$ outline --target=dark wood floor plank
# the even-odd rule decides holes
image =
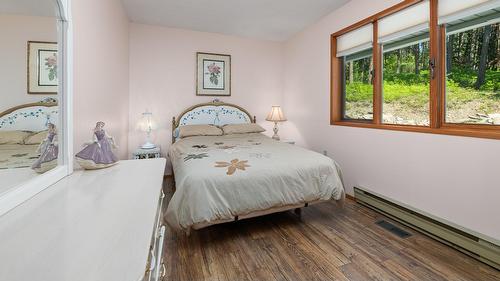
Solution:
[[[313,261],[321,260],[325,257],[330,257],[324,262],[334,267],[339,267],[350,262],[350,260],[334,248],[329,246],[323,237],[315,234],[315,229],[309,227],[305,227],[301,224],[290,227],[275,227],[276,233],[280,236],[283,241],[287,241],[289,244],[293,244],[296,249]]]
[[[391,260],[387,260],[383,262],[383,266],[388,270],[394,275],[398,277],[399,280],[418,280],[418,277],[406,268],[402,266],[398,262]]]
[[[427,249],[432,250],[432,256],[437,260],[445,262],[448,266],[452,267],[453,271],[456,271],[470,278],[474,278],[473,272],[480,271],[484,268],[482,264],[464,254],[456,255],[457,250],[444,244],[438,243],[437,245],[431,240],[427,239],[423,236],[417,236],[414,240],[415,249]],[[492,276],[488,277],[488,273],[484,275],[485,280],[497,280],[498,276]],[[486,272],[492,274],[492,271],[490,271]]]
[[[367,256],[361,255],[357,255],[352,258],[353,263],[349,264],[358,272],[362,272],[370,278],[367,280],[388,281],[392,281],[399,280],[396,275],[392,274],[389,270],[386,270],[382,264],[378,263]]]
[[[386,262],[393,262],[397,264],[401,270],[406,270],[411,272],[421,280],[447,281],[448,280],[439,273],[434,271],[432,267],[426,262],[421,262],[412,258],[400,251],[397,257]],[[394,271],[393,267],[388,266],[388,270]]]
[[[243,281],[247,280],[270,281],[321,280],[385,280],[435,280],[500,281],[500,272],[446,245],[398,224],[368,208],[347,200],[342,208],[332,201],[303,208],[300,218],[292,212],[287,212],[213,226],[197,231],[192,231],[190,236],[167,229],[164,254],[167,269],[165,280],[195,281],[199,280],[222,281]],[[413,236],[403,239],[374,224],[378,219],[385,219],[410,232]],[[165,179],[165,190],[167,194],[165,206],[171,196],[173,183],[171,179]]]
[[[307,269],[310,273],[308,277],[312,280],[348,280],[338,269],[339,266],[345,264],[347,262],[341,262],[339,258],[341,255],[337,257],[335,256],[331,256],[311,240],[309,238],[306,232],[295,227],[292,230],[289,226],[282,228],[274,228],[278,233],[281,240],[274,241],[278,244],[285,242],[292,258],[302,261],[301,266]]]
[[[404,248],[400,246],[396,247],[396,243],[392,240],[390,241],[383,236],[380,227],[373,225],[363,225],[350,218],[346,218],[343,220],[336,221],[336,226],[335,228],[338,236],[345,238],[355,248],[355,252],[363,252],[363,254],[368,256],[376,262],[380,263],[394,256],[394,255],[398,250]],[[358,231],[363,228],[362,232]]]

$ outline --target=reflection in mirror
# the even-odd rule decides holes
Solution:
[[[58,67],[58,27],[56,3],[54,0],[1,0],[0,5],[0,37],[3,41],[0,45],[0,177],[0,196],[13,188],[54,168],[60,163],[57,136],[61,134],[58,101],[58,74],[62,72]]]

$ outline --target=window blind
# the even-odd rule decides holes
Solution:
[[[359,52],[353,53],[346,56],[344,61],[347,62],[359,60],[364,58],[371,57],[372,55],[373,50],[371,46],[369,47],[371,48],[363,50]]]
[[[383,43],[421,31],[427,29],[429,25],[430,15],[430,10],[429,1],[423,1],[398,12],[383,18],[378,21],[378,32],[379,42]]]
[[[352,31],[337,37],[337,57],[341,57],[361,51],[368,48],[372,48],[373,36],[373,24],[368,24],[364,26]]]
[[[438,12],[439,18],[438,20],[439,24],[443,24],[459,20],[497,8],[500,9],[500,0],[440,0],[438,3]]]
[[[479,14],[475,17],[464,21],[453,21],[447,24],[446,32],[448,36],[449,35],[457,33],[462,32],[487,25],[498,23],[500,22],[500,11],[493,11],[490,13],[489,11],[487,15]]]

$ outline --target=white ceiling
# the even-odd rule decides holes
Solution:
[[[122,0],[124,4],[130,19],[133,22],[181,28],[193,30],[226,34],[275,41],[284,41],[303,29],[344,4],[350,0]]]
[[[56,17],[56,5],[54,0],[0,0],[0,14],[11,14],[31,16],[37,16]]]

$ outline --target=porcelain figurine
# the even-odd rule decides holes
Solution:
[[[48,127],[48,132],[47,136],[38,147],[37,152],[40,153],[40,157],[32,164],[32,169],[39,173],[43,173],[57,166],[58,158],[58,150],[57,131],[55,125],[49,122]]]
[[[113,165],[117,163],[118,159],[114,154],[112,150],[113,148],[117,148],[113,138],[106,133],[104,129],[105,123],[100,121],[98,121],[93,132],[93,141],[86,143],[84,148],[78,153],[75,156],[77,163],[85,169],[99,169],[108,167]]]

